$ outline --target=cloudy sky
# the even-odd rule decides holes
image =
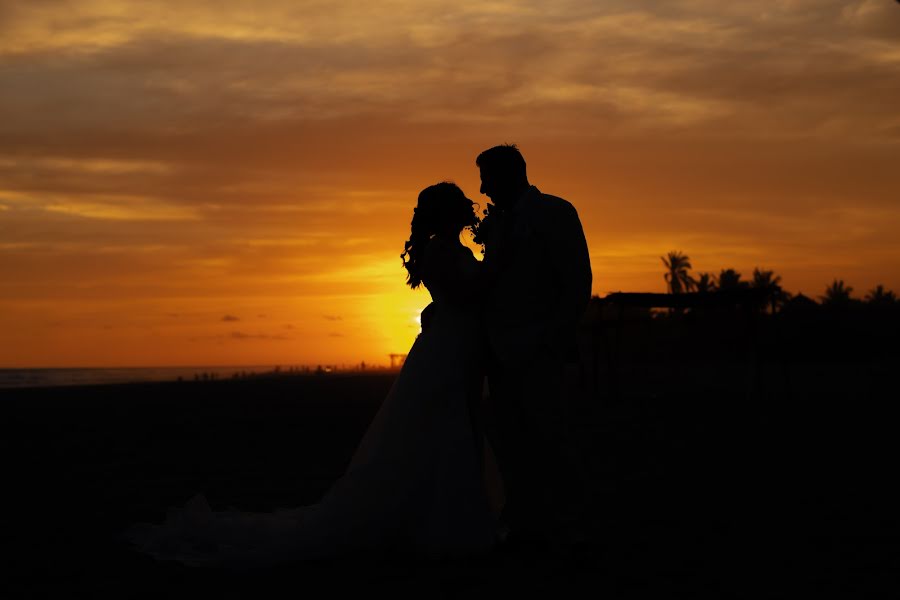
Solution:
[[[775,269],[788,290],[817,297],[834,277],[843,279],[861,295],[879,282],[900,292],[900,4],[892,0],[692,0],[430,1],[234,1],[0,0],[0,366],[385,363],[389,352],[406,352],[418,329],[416,316],[429,297],[406,289],[399,257],[419,189],[451,178],[479,202],[476,154],[497,143],[516,142],[528,161],[532,184],[570,200],[580,212],[590,246],[596,295],[617,291],[664,291],[660,255],[675,249],[688,253],[696,271]]]

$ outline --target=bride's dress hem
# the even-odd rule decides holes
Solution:
[[[474,556],[488,552],[494,544],[495,518],[489,507],[469,412],[469,402],[477,370],[470,343],[477,333],[477,322],[469,312],[435,301],[435,314],[428,329],[417,337],[391,389],[359,445],[345,474],[337,480],[317,505],[270,512],[212,511],[203,496],[197,496],[181,509],[171,509],[162,525],[140,524],[131,528],[126,536],[140,550],[160,560],[174,560],[190,566],[245,568],[270,566],[297,561],[338,558],[375,553],[408,554],[430,558]]]

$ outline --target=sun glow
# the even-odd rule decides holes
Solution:
[[[399,288],[388,290],[370,297],[367,303],[368,311],[375,345],[383,349],[385,356],[390,353],[403,354],[407,353],[421,329],[420,314],[432,299],[425,289],[411,290],[405,285]]]

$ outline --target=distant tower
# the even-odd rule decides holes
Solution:
[[[407,354],[395,354],[391,353],[393,354],[389,354],[391,368],[394,368],[402,366],[406,358]]]

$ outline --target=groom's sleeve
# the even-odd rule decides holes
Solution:
[[[559,286],[558,301],[550,317],[546,341],[552,351],[567,360],[577,360],[576,331],[581,318],[589,303],[591,294],[592,276],[589,252],[581,223],[576,210],[571,204],[565,202],[556,207],[554,218],[549,222],[550,261],[556,273],[556,281]]]

